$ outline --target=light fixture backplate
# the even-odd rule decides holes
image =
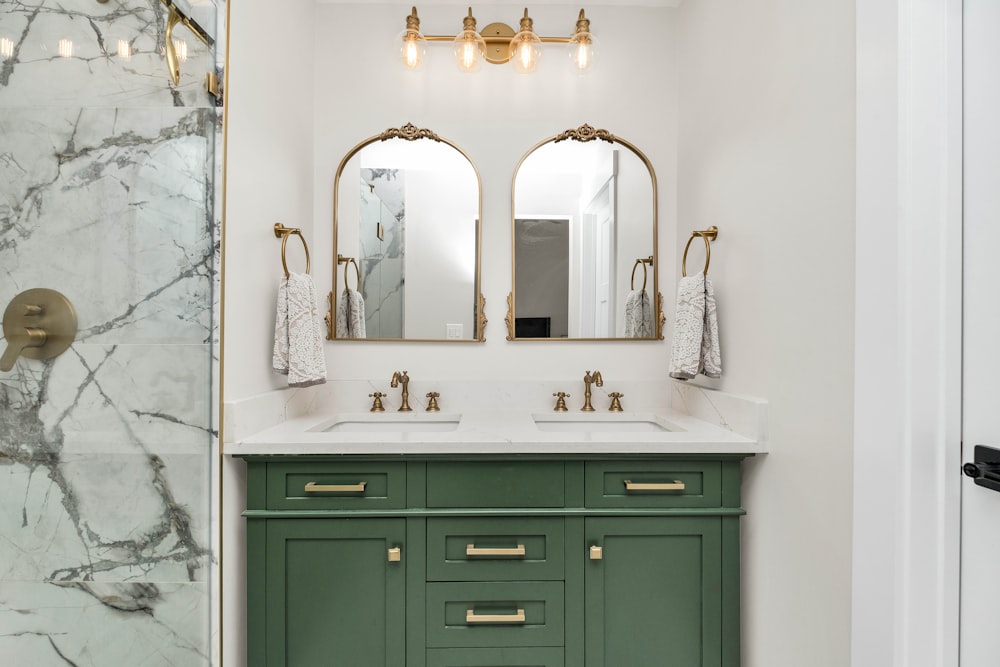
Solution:
[[[511,60],[510,43],[515,34],[514,29],[504,23],[496,22],[485,26],[480,33],[486,43],[486,49],[484,57],[487,62],[494,64],[502,64]]]

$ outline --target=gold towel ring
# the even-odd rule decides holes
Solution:
[[[653,256],[649,256],[648,258],[639,258],[635,260],[632,271],[630,283],[630,289],[634,290],[634,281],[636,269],[641,265],[643,269],[643,279],[641,291],[645,291],[647,283],[648,273],[646,268],[646,264],[653,265]]]
[[[356,289],[360,292],[361,286],[361,277],[359,265],[353,257],[344,256],[338,253],[337,258],[337,264],[344,264],[344,288],[348,290],[348,271],[349,265],[353,263],[356,271],[357,285]]]
[[[718,228],[712,225],[709,229],[693,231],[685,247],[682,259],[682,277],[686,277],[686,260],[691,243],[696,237],[700,237],[704,240],[706,252],[705,264],[702,274],[707,276],[708,269],[710,264],[710,241],[716,240],[718,233]]]
[[[286,247],[289,236],[293,235],[298,235],[302,243],[305,252],[306,260],[306,266],[305,273],[310,274],[310,258],[308,246],[299,228],[288,228],[279,222],[274,224],[274,233],[276,238],[282,238],[281,256],[282,264],[286,279],[290,276],[286,258]]]

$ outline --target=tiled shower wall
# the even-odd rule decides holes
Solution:
[[[0,0],[0,310],[19,292],[36,286],[59,290],[74,304],[80,323],[76,341],[67,352],[50,361],[19,360],[12,371],[0,373],[0,656],[6,665],[193,666],[210,664],[211,512],[210,472],[215,441],[213,383],[216,332],[213,299],[216,258],[215,161],[221,113],[201,84],[217,57],[181,26],[174,34],[189,46],[179,86],[169,82],[162,50],[167,14],[160,0]]]

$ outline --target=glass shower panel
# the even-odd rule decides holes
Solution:
[[[163,53],[168,11],[160,0],[58,2],[51,0],[0,1],[0,309],[18,292],[40,286],[60,291],[74,304],[80,325],[70,350],[49,361],[18,360],[11,372],[0,372],[0,557],[0,652],[8,664],[210,665],[211,509],[210,473],[215,442],[213,383],[215,359],[216,159],[222,112],[203,85],[207,73],[216,71],[216,54],[180,25],[173,36],[184,43],[179,84],[170,82]],[[201,10],[220,17],[216,4],[199,2]]]

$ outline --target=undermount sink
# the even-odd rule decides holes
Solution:
[[[664,432],[674,430],[653,416],[597,415],[574,415],[536,414],[532,415],[536,428],[541,431],[550,432],[592,432],[643,433]]]
[[[339,418],[332,423],[326,424],[318,430],[322,432],[358,433],[372,432],[376,433],[399,432],[447,432],[456,430],[462,416],[451,414],[427,416],[423,414],[417,416],[413,415],[387,414],[383,415],[373,414],[371,416],[365,415],[355,415]]]

